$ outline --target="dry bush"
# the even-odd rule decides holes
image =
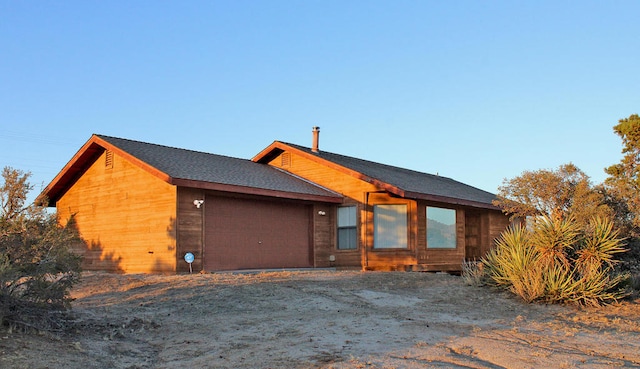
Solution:
[[[485,280],[484,265],[481,261],[471,261],[463,260],[462,267],[462,271],[461,275],[465,283],[472,286],[481,286],[485,284]]]
[[[62,329],[64,312],[70,307],[69,291],[80,275],[80,258],[68,250],[67,245],[76,237],[74,231],[56,226],[55,219],[47,219],[37,233],[32,227],[29,234],[1,235],[0,240],[0,324],[13,328],[32,329],[52,331]]]
[[[80,276],[80,258],[70,251],[70,245],[81,241],[72,219],[63,227],[59,227],[55,214],[48,214],[43,202],[25,206],[26,195],[32,187],[27,181],[29,174],[6,167],[1,174],[5,181],[0,187],[0,325],[15,328],[52,331],[62,329],[64,313],[70,306],[69,290]]]

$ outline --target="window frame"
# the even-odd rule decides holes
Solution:
[[[454,250],[458,248],[458,233],[457,235],[458,218],[457,220],[458,213],[457,209],[448,208],[436,206],[431,206],[427,205],[425,208],[425,223],[426,229],[425,240],[426,248],[429,250]],[[429,226],[429,208],[440,210],[447,210],[453,212],[453,239],[454,243],[452,248],[449,244],[443,245],[445,246],[440,245],[434,246],[430,245],[429,238],[430,227]],[[449,225],[448,223],[444,225]]]
[[[410,208],[408,203],[392,203],[388,204],[373,204],[373,240],[372,251],[381,251],[385,250],[390,251],[396,250],[401,251],[405,251],[410,250],[410,244],[409,227],[410,221],[409,216]],[[404,229],[403,243],[399,243],[402,246],[382,247],[392,243],[387,240],[379,236],[378,231],[379,222],[377,209],[382,209],[385,207],[404,207],[404,215],[403,224],[394,225],[395,231],[398,237],[400,234],[400,226],[404,225],[403,229]],[[384,243],[380,246],[378,246],[380,242]]]
[[[359,249],[358,238],[358,207],[355,205],[346,205],[337,207],[336,212],[336,250],[341,251],[353,251]],[[345,230],[348,231],[348,240],[353,240],[353,248],[341,248],[340,237],[341,230]],[[350,219],[347,218],[348,225],[341,225],[340,209],[346,209],[353,210],[353,214],[348,214],[348,218],[349,218],[353,215],[353,224],[349,223]]]

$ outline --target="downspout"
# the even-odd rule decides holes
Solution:
[[[206,232],[206,223],[205,225],[206,218],[206,214],[205,209],[206,205],[206,201],[203,202],[201,206],[202,207],[201,214],[201,255],[201,272],[205,272],[205,254],[206,246],[205,248],[206,238],[205,236]],[[203,192],[202,197],[205,201],[206,200],[206,196]]]

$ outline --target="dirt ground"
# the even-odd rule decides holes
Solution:
[[[507,294],[465,285],[461,277],[429,273],[330,271],[315,270],[233,274],[229,273],[170,276],[85,273],[81,282],[73,291],[75,320],[72,333],[64,336],[36,335],[5,331],[0,333],[0,368],[380,368],[583,368],[640,367],[640,303],[636,301],[599,309],[578,309],[562,306],[528,305]]]

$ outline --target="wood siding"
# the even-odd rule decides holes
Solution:
[[[185,261],[184,257],[187,252],[192,253],[195,257],[190,270],[194,272],[199,272],[203,270],[203,265],[202,261],[204,246],[204,229],[205,225],[204,214],[207,204],[205,201],[199,208],[194,204],[194,200],[205,200],[205,194],[203,190],[183,187],[178,187],[177,195],[177,233],[176,260],[178,272],[190,272],[189,264]]]
[[[497,210],[481,209],[457,205],[399,198],[368,182],[358,173],[340,171],[298,154],[294,151],[285,151],[268,163],[346,196],[342,206],[357,205],[358,250],[337,250],[336,229],[337,205],[324,217],[322,225],[317,223],[318,217],[314,215],[315,232],[322,231],[314,235],[315,266],[358,267],[365,269],[389,270],[461,271],[463,260],[469,257],[481,257],[494,245],[494,240],[504,229],[508,223],[507,218]],[[373,208],[379,204],[406,204],[408,211],[408,249],[374,249]],[[435,249],[427,247],[427,228],[426,209],[429,205],[456,210],[456,249]]]
[[[58,217],[61,223],[66,223],[71,215],[74,215],[82,237],[89,245],[83,252],[85,269],[140,273],[152,272],[159,273],[175,272],[176,268],[176,191],[175,187],[153,176],[115,154],[108,162],[104,152],[69,189],[56,204]]]
[[[486,212],[486,235],[483,241],[481,251],[483,255],[487,253],[490,249],[495,246],[496,239],[500,237],[500,236],[511,223],[508,216],[499,211]]]
[[[466,223],[465,220],[466,209],[464,207],[456,206],[440,203],[420,202],[418,214],[418,264],[420,270],[433,271],[457,271],[461,270],[462,262],[465,257],[467,240],[465,236]],[[429,248],[427,244],[427,207],[430,206],[456,210],[456,249],[447,249]]]
[[[334,250],[334,245],[332,241],[336,238],[336,227],[335,227],[337,216],[335,206],[323,204],[317,204],[313,206],[312,214],[313,240],[312,250],[313,256],[313,267],[320,268],[332,267],[336,265],[335,261],[331,261],[333,255],[333,259],[338,250]]]
[[[321,228],[329,226],[325,223],[331,219],[331,231],[326,230],[322,235],[316,235],[314,239],[315,265],[320,266],[332,266],[340,268],[345,268],[361,267],[366,264],[364,247],[366,238],[366,229],[362,225],[362,221],[368,217],[369,210],[364,205],[368,193],[380,190],[373,185],[352,176],[347,175],[337,170],[317,163],[292,152],[285,152],[273,159],[269,164],[280,168],[346,196],[343,205],[357,205],[358,229],[358,248],[354,250],[336,250],[336,217],[337,207],[333,205],[331,212],[327,212],[324,223],[316,226]],[[332,255],[336,260],[331,260]]]
[[[417,264],[418,235],[416,226],[417,222],[417,206],[416,201],[392,197],[385,193],[370,193],[367,197],[367,207],[366,217],[362,226],[365,230],[365,242],[366,248],[364,269],[373,270],[395,270],[404,268],[404,266]],[[407,205],[407,249],[375,249],[374,211],[374,205]]]

